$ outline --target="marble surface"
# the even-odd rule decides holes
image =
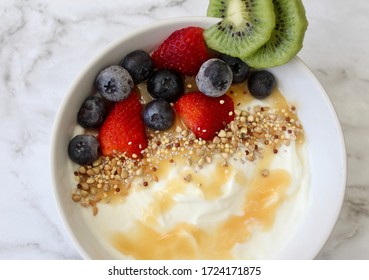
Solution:
[[[51,185],[49,156],[51,131],[57,109],[73,80],[85,65],[110,42],[136,28],[164,18],[195,15],[205,15],[208,1],[204,0],[148,0],[132,1],[104,0],[88,1],[60,0],[51,1],[33,0],[0,0],[0,155],[1,186],[0,207],[0,259],[81,259],[70,239],[56,209]],[[347,146],[348,158],[348,173],[347,190],[341,214],[330,238],[320,253],[317,259],[369,259],[369,176],[367,171],[369,162],[369,41],[367,35],[369,31],[369,1],[358,0],[348,5],[346,0],[304,0],[310,24],[300,56],[309,66],[325,88],[336,108],[342,124]]]

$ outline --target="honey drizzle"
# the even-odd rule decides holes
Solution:
[[[269,149],[258,163],[251,180],[244,174],[238,173],[236,179],[241,186],[249,186],[249,190],[246,195],[242,215],[238,216],[231,215],[220,224],[209,231],[187,223],[179,223],[172,230],[160,232],[148,224],[154,221],[161,213],[173,207],[173,196],[179,192],[184,191],[185,184],[177,180],[178,185],[173,181],[168,184],[168,189],[159,195],[161,199],[156,198],[157,203],[154,207],[147,224],[137,221],[136,226],[130,234],[120,233],[113,234],[113,244],[119,251],[136,259],[232,259],[232,250],[237,244],[246,242],[251,236],[253,228],[269,229],[273,224],[278,208],[284,201],[288,187],[292,181],[290,175],[287,171],[280,169],[271,170],[267,177],[262,176],[261,171],[269,166],[274,153]],[[220,173],[214,180],[227,180],[229,172]]]

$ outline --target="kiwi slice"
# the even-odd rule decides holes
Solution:
[[[241,58],[250,66],[256,68],[267,68],[279,66],[285,64],[299,52],[303,45],[303,40],[308,24],[304,7],[301,0],[273,0],[275,14],[276,16],[276,24],[269,41],[253,54],[249,56],[245,55]]]
[[[207,43],[208,47],[219,52],[235,57],[248,57],[268,41],[275,25],[275,20],[273,0],[210,0],[207,13],[208,16],[223,18],[222,20],[204,31],[204,36]]]

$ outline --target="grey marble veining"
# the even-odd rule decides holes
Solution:
[[[208,1],[191,0],[87,1],[60,0],[52,1],[0,0],[0,155],[0,170],[2,179],[0,202],[0,259],[77,259],[81,258],[68,236],[57,211],[52,193],[49,166],[50,134],[57,109],[73,80],[85,65],[108,44],[136,28],[160,19],[184,16],[205,15]],[[332,235],[320,253],[317,259],[369,259],[369,176],[367,171],[369,159],[369,39],[364,35],[369,34],[369,1],[359,0],[349,4],[343,0],[304,0],[310,24],[300,56],[318,78],[330,96],[342,123],[348,154],[348,175],[347,190],[342,211]]]

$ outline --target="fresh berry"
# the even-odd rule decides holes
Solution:
[[[153,100],[147,103],[143,111],[143,119],[146,126],[154,130],[165,130],[169,128],[173,125],[175,118],[175,114],[173,109],[171,105],[166,101],[161,99],[156,99],[158,100]]]
[[[164,41],[152,55],[152,58],[156,67],[160,69],[172,69],[176,70],[182,74],[192,76],[196,75],[202,63],[209,59],[210,57],[203,35],[203,29],[198,27],[187,27],[174,32]]]
[[[121,63],[121,66],[127,70],[130,74],[135,84],[138,84],[148,79],[149,75],[150,76],[154,69],[154,65],[150,55],[146,52],[142,50],[135,50],[124,57]]]
[[[195,134],[197,138],[201,138],[205,140],[213,139],[220,130],[224,129],[226,125],[234,119],[234,104],[232,98],[227,95],[220,97],[210,97],[206,96],[200,92],[194,92],[183,95],[175,104],[175,109],[186,126]]]
[[[262,99],[268,97],[272,92],[276,84],[275,78],[273,74],[267,71],[263,70],[261,71],[256,71],[251,73],[249,78],[248,79],[248,89],[251,94],[252,95],[256,98],[258,99]]]
[[[106,111],[104,102],[101,98],[94,96],[92,97],[88,97],[84,102],[80,108],[80,109],[77,115],[77,123],[84,128],[89,129],[97,129],[101,126],[104,121],[106,117]]]
[[[182,96],[184,92],[184,87],[181,75],[177,72],[173,70],[161,69],[163,70],[156,70],[153,74],[149,79],[147,83],[147,89],[149,94],[154,98],[160,98],[165,100],[169,102],[174,102]]]
[[[233,83],[240,83],[246,80],[247,77],[250,71],[250,67],[244,62],[241,59],[223,54],[220,54],[219,59],[220,59],[227,63],[231,70],[232,70],[233,76]]]
[[[121,101],[128,97],[134,85],[132,78],[128,71],[122,67],[117,65],[113,65],[106,68],[101,71],[98,75],[95,82],[98,92],[106,99],[110,101],[117,102]]]
[[[68,149],[68,155],[72,161],[81,165],[85,165],[90,164],[96,160],[99,156],[99,143],[95,136],[89,135],[77,135],[69,142]]]
[[[218,97],[224,95],[228,90],[232,83],[232,72],[229,66],[223,61],[219,59],[213,58],[203,63],[196,77],[196,83],[200,91],[206,95],[212,97]]]
[[[141,116],[142,112],[142,106],[138,95],[136,92],[132,92],[126,100],[116,103],[113,107],[102,126],[99,133],[98,138],[101,147],[101,151],[104,156],[109,156],[115,153],[126,153],[126,155],[134,158],[141,156],[141,151],[147,147],[147,143],[146,130]]]

